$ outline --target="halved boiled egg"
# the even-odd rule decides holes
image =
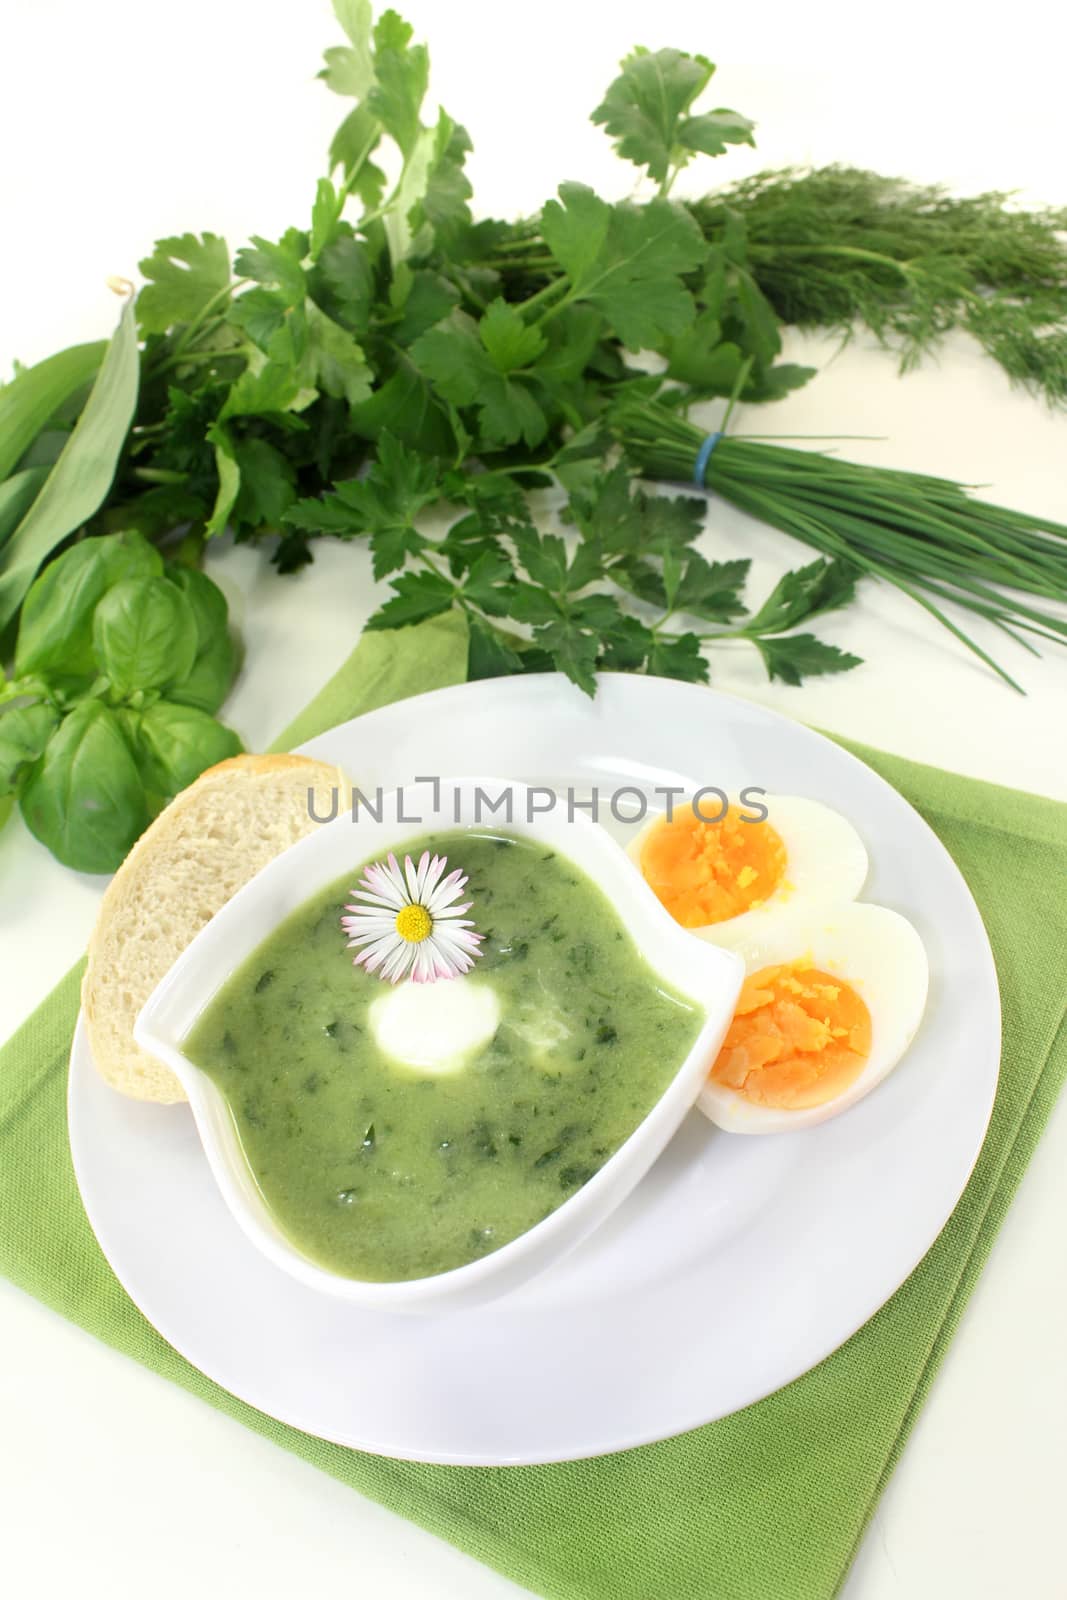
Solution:
[[[661,815],[646,826],[627,849],[658,899],[682,926],[715,942],[733,944],[782,908],[803,902],[850,901],[860,892],[869,869],[866,848],[852,824],[830,807],[811,799],[746,791],[763,797],[758,801],[728,797],[728,810],[720,800],[696,797],[675,807],[670,820]]]
[[[814,1125],[851,1107],[886,1077],[907,1050],[923,1015],[928,991],[928,961],[923,943],[911,922],[889,908],[865,903],[846,903],[801,915],[781,913],[733,943],[745,959],[746,977],[733,1019],[697,1105],[719,1127],[736,1133],[775,1133]]]

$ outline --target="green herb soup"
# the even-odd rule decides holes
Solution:
[[[355,965],[339,922],[360,868],[312,898],[276,929],[218,992],[184,1043],[185,1052],[214,1079],[230,1106],[248,1163],[280,1228],[302,1252],[335,1272],[369,1281],[400,1281],[438,1274],[498,1249],[543,1219],[586,1183],[644,1119],[682,1063],[703,1021],[703,1012],[666,987],[645,963],[616,912],[598,888],[568,860],[523,837],[451,830],[410,845],[412,858],[429,848],[469,874],[470,916],[485,939],[470,975],[419,987],[419,1002],[456,984],[486,986],[493,995],[459,996],[490,1007],[490,1035],[441,1071],[398,1060],[379,1044],[376,1002],[398,990]]]

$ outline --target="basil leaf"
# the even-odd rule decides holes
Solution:
[[[215,583],[199,570],[175,566],[166,575],[183,593],[191,606],[197,631],[197,651],[190,673],[167,692],[169,700],[210,713],[215,712],[224,700],[233,680],[236,663],[236,653],[228,625],[228,606],[224,595]]]
[[[101,341],[66,349],[20,372],[10,382],[0,387],[0,478],[6,478],[43,428],[70,397],[90,382],[100,366],[107,346]]]
[[[162,577],[129,578],[109,589],[96,608],[93,618],[93,654],[97,666],[119,693],[131,694],[139,690],[159,689],[188,677],[197,654],[197,628],[192,606],[180,589]]]
[[[65,865],[91,874],[110,872],[118,867],[149,820],[143,784],[116,714],[98,699],[83,701],[65,718],[24,780],[19,805],[30,831]]]
[[[198,708],[162,700],[145,709],[134,724],[135,752],[144,783],[150,791],[167,801],[195,780],[206,768],[240,753],[242,744],[238,735]]]
[[[131,425],[138,392],[139,367],[138,342],[131,302],[125,307],[78,422],[37,497],[7,545],[0,560],[0,629],[15,615],[39,567],[60,543],[83,525],[99,508],[111,486],[121,450]]]
[[[47,702],[39,701],[31,704],[18,705],[0,713],[0,796],[9,793],[15,789],[26,767],[40,756],[59,721],[59,713]]]
[[[44,672],[57,679],[94,678],[98,672],[92,649],[93,611],[107,590],[124,579],[157,576],[163,572],[163,560],[140,533],[121,533],[81,540],[48,565],[32,585],[22,606],[14,667],[19,676]]]

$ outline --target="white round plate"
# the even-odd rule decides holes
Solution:
[[[634,1195],[589,1241],[526,1287],[485,1307],[425,1319],[368,1312],[303,1287],[260,1256],[228,1213],[214,1186],[188,1111],[133,1102],[111,1091],[94,1071],[81,1024],[72,1053],[69,1113],[74,1164],[89,1219],[115,1272],[137,1305],[179,1352],[227,1390],[281,1421],[335,1442],[390,1456],[442,1463],[495,1465],[577,1459],[659,1440],[731,1413],[788,1383],[824,1358],[873,1315],[914,1268],[948,1219],[977,1158],[991,1112],[999,1061],[999,999],[989,942],[967,886],[937,838],[899,795],[859,761],[812,731],[752,704],[699,687],[642,677],[607,675],[592,702],[558,676],[503,679],[446,689],[379,710],[313,740],[306,751],[342,765],[364,790],[475,769],[557,787],[753,786],[822,799],[852,819],[870,849],[871,873],[862,897],[894,907],[915,922],[931,957],[931,1000],[918,1037],[897,1071],[857,1108],[812,1130],[758,1138],[720,1133],[695,1111]]]

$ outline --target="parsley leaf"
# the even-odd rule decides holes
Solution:
[[[371,396],[372,373],[361,348],[350,332],[331,319],[309,299],[305,306],[308,334],[307,381],[325,394],[345,400],[353,407]]]
[[[639,47],[622,62],[622,73],[611,85],[590,119],[614,138],[619,155],[637,165],[646,167],[652,179],[662,185],[697,152],[713,156],[724,153],[730,144],[753,143],[751,122],[734,112],[720,109],[697,116],[686,115],[706,87],[716,68],[706,57],[666,48],[655,52]]]
[[[308,250],[308,237],[297,230],[290,229],[280,242],[275,243],[253,234],[251,245],[239,250],[235,259],[235,270],[238,276],[251,279],[268,287],[280,290],[290,305],[295,305],[303,301],[306,291],[306,278],[301,263]]]
[[[672,603],[677,610],[706,620],[725,623],[743,614],[745,609],[741,594],[751,563],[746,559],[709,563],[697,551],[690,551],[686,560],[685,568]]]
[[[542,233],[552,255],[571,280],[567,298],[597,306],[624,345],[633,351],[656,347],[664,336],[680,334],[694,318],[693,299],[682,283],[682,275],[698,269],[708,249],[693,218],[685,210],[661,198],[640,207],[625,201],[611,207],[583,184],[565,183],[559,189],[560,200],[549,201],[542,211]]]
[[[425,141],[425,172],[419,178],[419,193],[411,205],[408,222],[412,235],[428,248],[431,241],[440,244],[443,237],[470,223],[470,211],[467,203],[473,191],[464,170],[465,159],[472,147],[467,131],[441,108],[436,125]]]
[[[669,637],[657,635],[653,637],[648,656],[648,671],[653,674],[693,682],[707,683],[709,679],[709,666],[701,651],[701,640],[691,632]]]
[[[858,572],[850,563],[835,558],[831,560],[819,559],[806,566],[784,574],[760,609],[749,620],[744,631],[749,635],[781,633],[815,616],[848,604],[854,597]]]
[[[362,100],[373,84],[375,75],[371,45],[372,11],[370,0],[334,0],[333,9],[349,40],[349,45],[329,48],[324,52],[326,66],[318,75],[334,93]]]
[[[527,367],[540,356],[546,347],[545,338],[538,328],[525,323],[518,311],[498,297],[487,309],[478,326],[479,335],[484,348],[499,371],[506,374]]]
[[[501,369],[497,359],[522,358],[522,340],[510,327],[510,319],[516,315],[505,307],[500,315],[475,323],[466,313],[455,311],[449,318],[424,334],[411,346],[411,358],[446,400],[459,407],[476,406],[480,435],[490,447],[514,444],[521,438],[531,448],[547,435],[547,419],[526,378],[512,366]],[[487,344],[492,344],[497,354],[496,359]]]
[[[501,550],[488,548],[480,552],[471,565],[463,582],[463,596],[491,616],[505,616],[509,615],[515,584],[514,570],[511,563]]]
[[[595,669],[600,647],[598,636],[571,619],[561,617],[535,629],[534,638],[538,645],[550,654],[554,666],[591,697],[595,694]]]
[[[286,512],[295,497],[295,472],[290,462],[267,441],[255,437],[236,441],[234,451],[240,476],[240,486],[230,515],[234,526],[279,528]]]
[[[377,457],[367,476],[339,482],[325,498],[300,500],[284,515],[288,525],[304,530],[343,537],[364,534],[371,535],[375,577],[380,578],[402,567],[408,555],[418,553],[428,543],[415,527],[415,519],[425,507],[440,498],[437,463],[409,449],[387,432],[380,439]]]
[[[139,270],[149,281],[138,295],[136,308],[141,334],[164,334],[176,323],[188,323],[200,314],[230,284],[230,265],[228,248],[224,239],[210,232],[199,236],[188,233],[157,241],[151,255],[139,262]]]
[[[381,630],[404,626],[444,612],[451,608],[455,592],[452,585],[436,572],[424,571],[416,573],[405,573],[393,580],[394,595],[364,625],[370,630]]]
[[[429,71],[428,51],[424,44],[410,45],[414,29],[393,10],[386,10],[374,27],[374,82],[366,92],[366,105],[380,121],[405,157],[410,156],[421,129],[419,115],[428,85]]]
[[[521,655],[502,639],[498,631],[472,615],[468,620],[468,662],[467,677],[469,681],[493,677],[511,675],[524,670]]]
[[[799,686],[806,677],[844,672],[862,664],[862,659],[824,642],[809,633],[778,638],[758,638],[754,640],[763,658],[770,678],[776,678],[792,686]]]

